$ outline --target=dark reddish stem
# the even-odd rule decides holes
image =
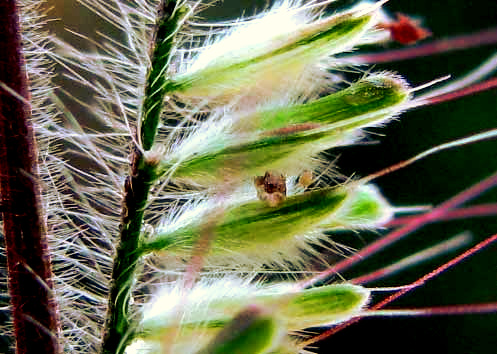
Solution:
[[[37,156],[32,127],[30,123],[30,108],[23,102],[0,88],[0,182],[1,202],[8,269],[8,282],[12,308],[17,353],[57,353],[59,348],[57,339],[58,325],[56,306],[52,290],[51,269],[46,232],[41,213],[40,193],[38,181]],[[28,85],[21,46],[20,29],[16,3],[14,0],[2,0],[0,4],[0,36],[2,43],[0,54],[0,82],[29,101]]]

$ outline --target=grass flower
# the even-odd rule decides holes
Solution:
[[[496,86],[493,78],[474,86],[497,68],[496,54],[460,80],[437,75],[413,78],[392,67],[365,67],[391,60],[391,53],[409,58],[497,41],[497,30],[425,44],[415,44],[431,34],[416,20],[404,15],[390,16],[384,1],[346,3],[331,1],[280,0],[253,15],[230,21],[208,23],[201,17],[220,4],[182,0],[79,0],[80,4],[105,21],[105,30],[96,38],[73,32],[80,43],[70,43],[40,30],[37,2],[27,2],[20,7],[23,44],[31,86],[31,97],[1,75],[0,127],[4,137],[31,136],[10,131],[7,99],[32,110],[33,129],[39,146],[38,167],[27,158],[35,153],[34,147],[19,153],[35,168],[15,167],[12,143],[0,138],[2,210],[12,305],[4,308],[12,311],[18,352],[28,353],[45,341],[46,352],[111,353],[290,353],[319,351],[315,344],[363,317],[496,312],[495,296],[489,298],[490,304],[391,310],[383,307],[497,240],[489,231],[476,237],[475,246],[416,280],[397,278],[390,284],[382,278],[450,253],[471,242],[467,233],[446,240],[454,231],[439,229],[436,237],[405,252],[411,255],[384,268],[367,261],[423,226],[440,221],[496,213],[494,204],[483,204],[463,209],[463,205],[495,186],[497,177],[472,177],[483,180],[468,190],[469,181],[441,198],[403,199],[387,187],[400,181],[408,190],[438,188],[450,178],[447,165],[438,162],[440,180],[416,172],[410,164],[453,148],[493,139],[497,134],[493,123],[480,133],[463,132],[441,142],[428,140],[436,125],[430,120],[407,141],[397,140],[394,152],[404,145],[413,149],[388,163],[377,146],[364,146],[392,120],[406,120],[405,112],[427,112],[427,107]],[[26,177],[31,191],[41,202],[33,211],[42,218],[39,253],[12,248],[13,232],[20,213],[12,191],[25,190],[10,183]],[[27,294],[15,289],[17,278],[44,294],[45,311],[29,313],[22,308]],[[11,264],[22,264],[28,280],[16,276]],[[326,154],[342,152],[338,164],[341,174]],[[361,154],[373,151],[369,158],[346,158],[355,151]],[[30,256],[42,260],[40,268],[34,268]],[[6,14],[15,19],[16,11],[12,6]],[[50,73],[54,65],[64,75]],[[397,40],[398,52],[389,48]],[[345,177],[357,172],[365,177]],[[41,341],[29,339],[35,332]],[[489,163],[487,174],[496,169]],[[83,42],[89,49],[77,48]]]

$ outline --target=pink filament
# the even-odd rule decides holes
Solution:
[[[472,217],[476,217],[493,216],[497,215],[497,203],[491,203],[487,204],[482,204],[463,208],[459,208],[448,212],[443,216],[436,220],[433,220],[436,222],[454,220],[467,218]],[[390,228],[391,227],[405,225],[420,216],[406,216],[404,217],[396,218],[383,226]]]
[[[430,212],[417,217],[402,227],[388,234],[384,237],[366,247],[350,257],[339,262],[333,266],[314,277],[299,284],[300,289],[311,286],[317,282],[348,268],[391,245],[428,223],[433,222],[445,216],[451,210],[456,208],[460,205],[480,195],[487,190],[497,185],[497,172],[489,177],[451,198],[434,209]]]
[[[421,57],[447,52],[455,50],[467,49],[495,43],[497,42],[497,28],[493,28],[481,31],[470,34],[457,36],[450,38],[438,40],[428,43],[412,47],[410,47],[378,53],[363,54],[351,57],[353,60],[363,64],[392,62]]]
[[[465,259],[488,246],[492,243],[497,241],[497,234],[494,235],[479,243],[470,249],[415,281],[408,286],[396,292],[380,302],[371,307],[371,310],[377,310],[382,308],[415,288],[420,286],[429,280],[439,275],[448,269],[454,266]],[[453,306],[428,309],[421,309],[421,315],[424,311],[429,316],[431,310],[433,314],[447,314],[456,313],[461,314],[466,313],[472,313],[472,309],[475,309],[477,313],[490,312],[495,312],[497,309],[497,304],[489,304]],[[347,322],[328,330],[319,335],[312,338],[302,344],[305,346],[319,341],[331,336],[356,322],[360,320],[361,317],[356,317]]]
[[[497,87],[497,78],[492,78],[483,82],[472,85],[463,89],[451,92],[438,96],[426,99],[428,105],[441,103],[477,93],[491,89]]]

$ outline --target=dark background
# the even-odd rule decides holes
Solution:
[[[435,106],[422,108],[403,114],[400,119],[377,131],[385,136],[376,137],[380,144],[344,148],[330,152],[330,157],[339,156],[338,167],[345,175],[355,174],[362,176],[412,156],[432,146],[497,126],[497,92],[495,90]],[[477,315],[443,316],[427,318],[373,318],[365,319],[322,343],[320,353],[349,353],[378,351],[384,353],[495,353],[497,346],[497,314]],[[497,170],[497,141],[479,143],[438,154],[378,180],[378,184],[387,198],[396,206],[427,204],[436,205]],[[394,303],[391,307],[404,308],[497,301],[497,247],[493,245]],[[485,0],[421,1],[392,0],[384,7],[392,13],[400,12],[420,17],[433,34],[432,39],[466,33],[497,25],[497,2]],[[465,230],[473,231],[475,243],[497,232],[496,217],[487,217],[441,223],[426,227],[412,235],[408,239],[344,275],[350,277],[386,264]],[[401,73],[414,87],[451,73],[455,78],[474,68],[495,52],[496,45],[388,64],[376,65],[375,70],[389,70]],[[75,5],[72,1],[59,1],[50,15],[62,19],[55,25],[91,34],[104,29],[103,22],[92,17],[86,9]],[[243,1],[227,1],[205,12],[206,17],[215,20],[228,19],[241,14],[243,9],[263,8],[265,1],[247,0]],[[451,257],[438,258],[374,285],[391,286],[406,284],[420,277]],[[355,235],[343,236],[355,240],[354,246],[359,247],[377,236],[373,234]],[[473,202],[491,202],[497,200],[497,193],[490,191]],[[348,1],[338,1],[339,5],[346,6]],[[75,37],[65,34],[67,40]],[[246,14],[252,14],[254,10],[247,10]]]

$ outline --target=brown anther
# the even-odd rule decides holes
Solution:
[[[255,177],[254,182],[255,186],[257,190],[257,196],[261,201],[265,201],[268,205],[273,207],[278,205],[286,199],[286,180],[284,176],[280,174],[270,172],[266,172],[264,176],[259,176]]]
[[[306,170],[299,176],[298,183],[299,185],[305,188],[309,186],[313,181],[313,176],[312,171],[308,170]]]

